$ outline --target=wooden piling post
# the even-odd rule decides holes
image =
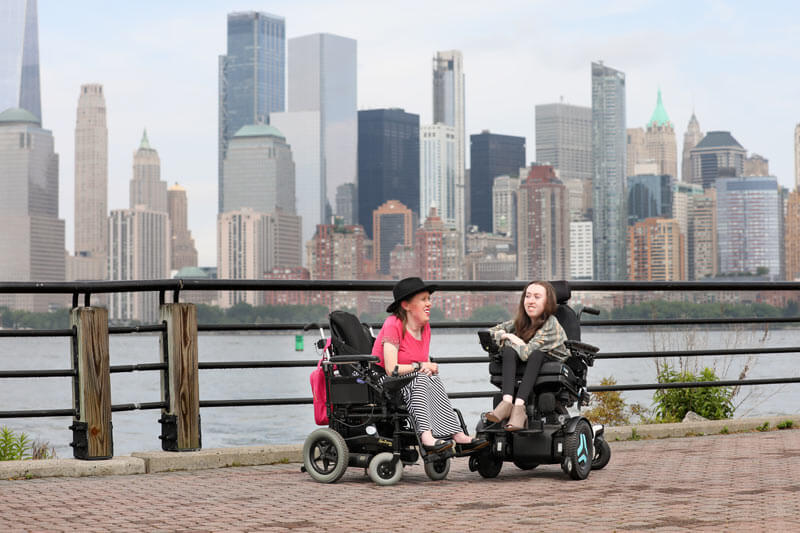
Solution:
[[[185,303],[165,303],[160,306],[160,316],[162,323],[166,324],[166,332],[162,333],[160,344],[162,362],[166,363],[167,369],[162,371],[161,390],[161,398],[168,406],[162,410],[161,422],[162,426],[162,449],[169,451],[187,451],[201,449],[201,438],[199,404],[198,357],[197,332],[197,312],[195,304]]]
[[[72,368],[78,372],[73,379],[73,404],[76,410],[76,414],[70,427],[73,431],[73,454],[75,458],[91,460],[113,458],[113,435],[111,413],[111,395],[108,326],[108,312],[106,308],[92,307],[76,307],[70,312],[70,323],[74,333],[72,341]]]

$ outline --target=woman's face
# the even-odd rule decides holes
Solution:
[[[533,320],[537,319],[543,314],[547,300],[547,295],[545,287],[535,284],[529,286],[526,290],[524,301],[523,303],[526,314]]]
[[[429,292],[423,291],[415,295],[409,300],[405,301],[401,304],[406,311],[409,317],[413,317],[415,321],[421,324],[427,323],[430,319],[431,300]]]

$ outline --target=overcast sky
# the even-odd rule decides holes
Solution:
[[[226,13],[254,9],[286,17],[287,38],[320,32],[333,33],[358,40],[358,108],[399,107],[420,115],[423,124],[431,122],[431,59],[436,50],[460,49],[463,53],[466,79],[466,135],[484,130],[527,137],[527,161],[535,159],[534,105],[559,101],[591,106],[590,62],[596,59],[627,73],[627,127],[644,126],[654,109],[657,89],[661,88],[665,107],[676,128],[680,156],[683,134],[694,109],[703,131],[728,130],[749,151],[768,157],[771,171],[787,188],[793,181],[793,129],[800,120],[800,3],[789,1],[771,3],[706,1],[501,1],[441,0],[390,2],[370,0],[240,2],[140,0],[133,2],[38,0],[43,127],[52,130],[60,157],[61,217],[67,220],[67,250],[73,252],[74,128],[80,84],[94,82],[103,83],[108,111],[109,147],[109,209],[128,207],[128,188],[132,173],[132,156],[145,129],[161,160],[162,179],[185,186],[189,197],[189,225],[196,240],[202,267],[216,264],[218,56],[226,53]]]

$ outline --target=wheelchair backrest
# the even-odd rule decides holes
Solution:
[[[571,290],[567,281],[560,280],[550,282],[555,289],[558,306],[555,315],[565,332],[569,340],[573,340],[580,341],[581,336],[579,320],[575,312],[567,304],[571,296]]]
[[[371,354],[373,345],[375,340],[370,333],[368,327],[361,323],[357,317],[350,313],[338,310],[330,313],[329,318],[331,330],[332,343],[336,352],[341,355],[366,355]]]

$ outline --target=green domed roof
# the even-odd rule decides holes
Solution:
[[[647,126],[664,126],[671,123],[666,111],[663,105],[661,93],[660,88],[658,91],[656,107]]]
[[[41,124],[40,120],[30,112],[24,109],[18,108],[10,108],[0,113],[0,123],[33,123],[37,125]]]
[[[248,125],[244,126],[237,131],[234,137],[251,137],[274,136],[285,140],[285,136],[276,128],[272,126],[264,124],[258,124],[254,125]]]
[[[209,277],[208,273],[201,269],[197,267],[188,266],[182,268],[175,274],[174,279],[187,278],[197,278],[204,279]]]

